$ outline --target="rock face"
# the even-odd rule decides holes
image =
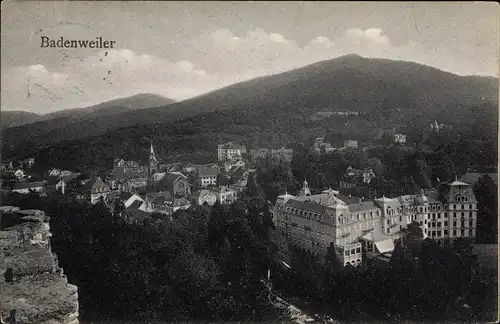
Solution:
[[[1,323],[32,324],[78,324],[78,291],[77,287],[68,283],[62,269],[58,267],[57,257],[51,252],[49,219],[42,210],[20,210],[16,207],[6,206],[0,206],[0,313]]]

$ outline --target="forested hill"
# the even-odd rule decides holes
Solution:
[[[114,130],[120,126],[120,118],[118,116],[143,109],[161,106],[164,107],[175,102],[175,100],[154,94],[139,94],[133,96],[111,100],[90,107],[67,109],[42,115],[35,114],[23,111],[1,111],[2,123],[2,135],[6,144],[16,146],[24,141],[50,144],[69,139],[86,137],[92,134],[96,134]]]
[[[371,136],[381,129],[396,127],[411,132],[418,132],[436,118],[441,123],[452,124],[457,132],[470,137],[495,137],[498,117],[498,78],[462,77],[433,68],[415,63],[377,59],[367,59],[353,54],[335,59],[318,63],[284,73],[243,82],[188,100],[166,106],[113,115],[113,126],[108,119],[95,120],[85,128],[64,132],[57,131],[47,134],[40,132],[21,134],[14,132],[4,132],[4,157],[32,154],[39,148],[48,147],[44,152],[53,152],[47,158],[58,152],[69,152],[70,147],[83,151],[74,151],[79,155],[85,154],[93,161],[102,161],[102,152],[108,154],[128,153],[132,155],[138,154],[146,142],[153,138],[162,151],[173,159],[180,150],[202,151],[213,146],[219,140],[230,138],[258,144],[272,143],[278,145],[309,135],[314,136],[336,129],[344,129],[345,135]],[[333,118],[317,122],[307,121],[313,114],[321,111],[357,111],[365,114],[356,118]],[[110,130],[108,134],[103,135],[102,128]]]

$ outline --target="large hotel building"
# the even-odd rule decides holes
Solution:
[[[338,191],[330,189],[311,196],[307,181],[298,196],[286,194],[279,196],[273,214],[277,227],[291,243],[314,254],[324,255],[330,245],[334,245],[338,257],[344,265],[350,264],[356,266],[362,263],[365,257],[389,257],[394,248],[394,241],[402,236],[401,230],[416,221],[422,229],[424,237],[433,239],[444,245],[459,237],[474,238],[476,234],[477,202],[471,185],[457,180],[442,184],[436,189],[415,195],[408,195],[392,198],[383,197],[366,201],[355,198],[340,196]]]

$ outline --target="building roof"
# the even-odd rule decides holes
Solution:
[[[44,187],[46,183],[45,181],[27,182],[20,181],[14,184],[16,185],[13,186],[13,190],[20,189],[26,189],[35,188]]]
[[[381,241],[375,242],[375,247],[377,248],[378,252],[382,254],[383,253],[389,252],[394,250],[394,242],[392,238]]]
[[[471,184],[456,180],[449,183],[446,183],[446,185],[451,186],[470,186]]]
[[[350,204],[348,205],[349,211],[354,213],[367,210],[378,209],[378,206],[372,201],[363,201],[365,202],[361,202]]]
[[[157,197],[162,197],[166,198],[171,197],[171,193],[168,191],[161,191],[159,192],[155,192],[147,193],[146,196],[146,200],[151,201],[155,199]]]
[[[92,190],[99,189],[101,188],[106,190],[110,190],[110,187],[99,178],[95,178],[95,180],[94,181],[90,181],[89,183]]]
[[[128,207],[131,209],[139,209],[144,203],[144,201],[140,200],[136,200]]]
[[[198,169],[199,171],[199,177],[210,177],[217,176],[219,173],[219,169],[216,167],[208,168],[210,167],[208,167],[203,166]]]
[[[322,194],[303,196],[297,197],[296,200],[301,201],[310,201],[317,204],[324,206],[330,206],[338,204],[341,205],[347,205],[344,201],[337,197],[331,194],[322,193]]]
[[[285,204],[286,207],[289,207],[296,208],[313,212],[318,213],[323,215],[326,210],[326,206],[320,205],[320,204],[309,201],[301,201],[294,199],[289,199]]]

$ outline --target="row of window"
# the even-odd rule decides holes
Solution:
[[[344,256],[348,257],[348,256],[357,254],[361,253],[361,247],[355,247],[357,248],[348,249],[344,250]]]
[[[449,226],[448,225],[448,221],[443,221],[445,222],[434,222],[430,223],[430,226],[433,227],[441,227],[441,223],[445,227]],[[469,219],[468,224],[469,227],[473,227],[474,222],[473,221],[472,219]],[[460,220],[460,227],[465,227],[466,225],[466,221],[462,220],[461,222]],[[453,221],[453,227],[457,227],[457,221]]]
[[[449,231],[445,229],[446,230],[440,231],[441,230],[435,231],[429,231],[429,237],[434,238],[439,238],[448,237],[449,235]],[[460,237],[473,236],[474,236],[474,230],[472,229],[461,229],[460,232]],[[453,230],[452,231],[452,237],[457,237],[457,230],[455,229]]]

